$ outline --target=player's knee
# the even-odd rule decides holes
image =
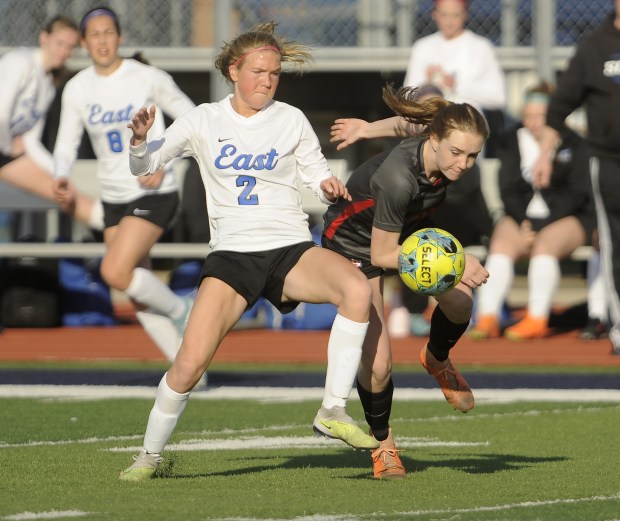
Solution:
[[[173,371],[175,376],[175,380],[179,386],[184,387],[186,392],[192,389],[200,379],[205,370],[202,365],[201,362],[193,357],[180,355],[176,358],[171,371]]]
[[[360,271],[359,275],[343,285],[343,293],[342,302],[339,307],[345,308],[350,313],[362,318],[357,319],[361,321],[367,321],[369,314],[371,304],[372,294],[371,286],[365,276]]]
[[[466,295],[459,295],[456,299],[442,300],[439,305],[446,317],[453,323],[463,323],[469,321],[472,315],[473,307],[473,300]]]
[[[100,267],[100,273],[106,284],[112,288],[122,291],[126,290],[131,280],[130,274],[124,270],[120,269],[115,263],[108,261],[104,258]]]

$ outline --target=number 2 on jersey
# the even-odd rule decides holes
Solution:
[[[237,177],[236,182],[236,187],[243,187],[242,191],[238,198],[239,205],[259,205],[257,194],[251,194],[252,189],[256,186],[256,178],[252,176],[241,175]]]
[[[109,145],[112,152],[119,153],[123,151],[123,146],[121,133],[118,131],[111,131],[107,133]]]

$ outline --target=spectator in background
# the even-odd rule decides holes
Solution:
[[[494,140],[496,135],[503,130],[506,99],[504,74],[500,66],[492,43],[484,37],[480,36],[465,28],[468,15],[468,0],[435,0],[432,17],[438,28],[437,32],[416,41],[412,47],[403,86],[417,87],[430,82],[441,90],[445,98],[454,102],[465,102],[471,104],[483,112],[489,123],[491,134],[485,146],[485,156],[494,158]]]
[[[71,19],[60,14],[49,21],[39,35],[39,46],[35,48],[18,48],[7,53],[0,58],[0,152],[0,179],[44,199],[55,201],[52,185],[53,164],[51,155],[41,141],[46,115],[55,96],[56,89],[63,79],[65,71],[65,63],[79,42],[78,25]],[[83,194],[76,192],[71,204],[61,204],[62,209],[94,229],[101,230],[103,226],[102,210],[100,201],[95,202]]]
[[[587,174],[588,160],[585,141],[565,126],[561,128],[561,142],[553,159],[553,172],[548,186],[539,189],[533,181],[532,172],[541,150],[540,142],[552,90],[549,84],[543,83],[526,91],[522,114],[522,124],[506,133],[499,142],[498,153],[501,163],[499,174],[500,192],[505,212],[494,228],[485,265],[489,273],[489,282],[477,290],[477,313],[476,324],[469,334],[474,339],[497,338],[500,334],[500,312],[513,281],[515,261],[529,257],[527,315],[519,322],[505,330],[505,336],[512,340],[523,340],[542,337],[547,334],[553,296],[561,277],[559,260],[569,256],[577,247],[591,242],[595,223]]]
[[[607,293],[611,327],[609,334],[614,353],[620,354],[620,196],[620,116],[620,22],[620,0],[615,0],[615,9],[597,29],[580,41],[565,73],[559,78],[558,87],[550,102],[546,126],[542,134],[539,157],[532,173],[535,186],[546,187],[552,182],[552,158],[561,141],[561,130],[567,117],[580,106],[585,106],[588,127],[587,142],[589,146],[591,180],[595,203],[601,259],[601,267]]]

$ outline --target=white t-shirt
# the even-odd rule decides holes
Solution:
[[[52,162],[51,155],[40,142],[45,122],[45,118],[56,92],[51,73],[46,72],[44,68],[41,49],[18,48],[0,57],[0,136],[0,152],[10,157],[13,137],[23,136],[26,153],[42,167],[51,172],[52,168]]]
[[[420,39],[413,44],[403,86],[416,87],[429,82],[427,75],[427,68],[432,65],[440,65],[445,72],[454,75],[456,82],[454,92],[444,92],[445,98],[458,103],[466,102],[480,109],[504,109],[506,102],[505,81],[503,72],[497,60],[494,48],[490,41],[466,29],[459,37],[448,40],[439,32]]]
[[[176,191],[177,185],[173,172],[169,168],[159,189],[153,190],[141,187],[136,178],[131,175],[128,165],[128,146],[132,132],[127,126],[135,113],[144,106],[156,105],[157,109],[154,136],[164,132],[164,120],[162,110],[172,118],[176,118],[194,108],[194,104],[177,86],[170,75],[160,69],[129,59],[124,59],[120,67],[109,76],[100,76],[92,65],[84,69],[67,82],[62,97],[62,107],[59,130],[54,151],[54,177],[69,177],[79,148],[83,131],[87,131],[98,162],[97,176],[99,180],[102,200],[113,203],[126,203],[153,192],[166,193]]]
[[[218,102],[203,104],[174,122],[166,131],[162,139],[151,139],[137,147],[130,147],[130,170],[136,175],[144,175],[159,168],[175,157],[191,156],[197,159],[206,191],[206,197],[211,235],[210,245],[213,250],[246,251],[264,251],[311,240],[308,224],[308,217],[302,210],[298,181],[312,190],[325,202],[320,186],[321,181],[332,175],[321,151],[319,141],[305,115],[298,109],[282,102],[273,101],[257,114],[247,118],[233,110],[230,96]]]

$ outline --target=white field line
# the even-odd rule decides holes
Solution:
[[[14,521],[21,521],[38,520],[74,518],[92,515],[94,513],[74,510],[66,511],[61,511],[51,510],[53,511],[41,512],[28,512],[28,511],[3,517],[0,519]]]
[[[396,513],[394,514],[375,513],[359,517],[369,517],[372,519],[377,519],[383,517],[389,518],[396,517],[400,515],[410,517],[424,515],[446,515],[457,514],[453,519],[458,519],[458,514],[482,512],[491,512],[518,509],[522,509],[535,508],[543,506],[564,505],[582,503],[599,502],[616,501],[620,500],[620,493],[609,496],[594,496],[578,498],[551,499],[547,500],[531,501],[517,503],[487,506],[483,506],[466,509],[445,509],[423,510]],[[614,521],[613,519],[608,521]]]
[[[469,415],[436,416],[420,418],[410,417],[396,417],[391,419],[391,423],[397,424],[436,423],[458,421],[472,421],[480,419],[498,419],[519,417],[538,416],[553,414],[596,413],[603,411],[607,412],[620,410],[620,406],[608,407],[580,407],[556,409],[542,411],[538,410],[533,410],[514,412],[484,413],[476,413]],[[308,422],[304,424],[295,424],[264,426],[252,428],[234,429],[228,428],[216,430],[186,431],[181,433],[186,436],[192,436],[204,438],[214,436],[225,436],[229,439],[235,437],[240,438],[269,433],[278,433],[310,427]],[[0,441],[0,449],[21,448],[29,447],[75,445],[129,441],[142,439],[144,434],[125,436],[92,437],[70,440],[59,440],[51,441],[43,440],[9,444]],[[326,444],[333,443],[328,440],[323,439]]]
[[[210,451],[256,449],[288,449],[292,448],[307,449],[328,447],[341,448],[345,447],[341,441],[311,436],[279,436],[275,437],[256,436],[252,437],[242,437],[234,439],[193,439],[166,446],[166,451]],[[488,442],[474,442],[442,441],[436,438],[398,437],[398,448],[429,447],[463,447],[488,446]],[[133,447],[115,447],[106,450],[113,452],[136,452],[140,450],[140,446]]]
[[[583,407],[579,406],[563,409],[553,409],[542,411],[536,409],[527,411],[489,413],[475,413],[470,415],[432,416],[425,418],[392,418],[389,423],[400,424],[435,423],[458,421],[468,421],[492,419],[514,418],[530,416],[538,416],[552,414],[570,414],[579,413],[583,414],[616,411],[620,410],[620,406],[612,407]],[[308,428],[309,423],[299,424],[292,423],[287,425],[269,425],[261,427],[255,427],[240,429],[226,429],[194,431],[185,431],[181,433],[185,436],[200,437],[201,442],[206,438],[218,436],[226,436],[228,440],[232,438],[250,438],[254,435],[261,435],[269,433],[277,433]],[[5,443],[0,440],[0,449],[7,449],[29,447],[51,447],[59,445],[81,445],[99,443],[122,442],[143,439],[143,433],[129,436],[117,436],[91,437],[72,440],[58,440],[52,441],[42,440],[23,443]],[[402,438],[412,443],[427,440],[427,446],[434,441],[424,438]],[[341,443],[322,438],[314,438],[317,442],[321,439],[326,446],[332,443],[342,447]],[[113,450],[126,450],[118,448]],[[272,436],[266,436],[270,440]]]
[[[579,406],[574,408],[569,408],[542,410],[535,410],[511,412],[483,413],[476,412],[466,415],[461,414],[448,416],[435,416],[423,418],[391,418],[389,423],[438,423],[447,421],[458,422],[485,419],[494,419],[512,417],[527,417],[545,416],[551,414],[559,415],[562,414],[585,413],[597,413],[603,411],[607,412],[620,411],[620,406],[596,407],[591,407]]]
[[[156,387],[66,385],[62,386],[48,385],[0,385],[0,398],[19,398],[93,400],[127,398],[154,399]],[[612,389],[475,389],[474,393],[478,403],[513,403],[521,401],[536,402],[607,402],[620,403],[620,390]],[[245,387],[229,387],[223,386],[195,392],[191,395],[193,400],[220,400],[224,399],[253,400],[265,402],[296,402],[321,400],[324,392],[323,388]],[[394,399],[398,401],[443,401],[444,397],[439,389],[403,388],[395,390]]]
[[[529,509],[547,506],[597,502],[618,501],[620,498],[620,494],[609,496],[596,496],[577,498],[554,499],[507,504],[477,507],[466,509],[447,509],[421,510],[405,512],[395,512],[387,513],[379,512],[368,514],[317,515],[309,516],[295,517],[293,521],[353,521],[387,519],[408,519],[419,516],[442,515],[451,515],[452,517],[445,519],[456,520],[460,518],[459,514],[506,511],[516,509]],[[210,519],[212,521],[259,521],[258,518],[238,517]],[[292,521],[285,518],[260,518],[260,521]],[[619,521],[620,517],[617,517],[608,521]]]

